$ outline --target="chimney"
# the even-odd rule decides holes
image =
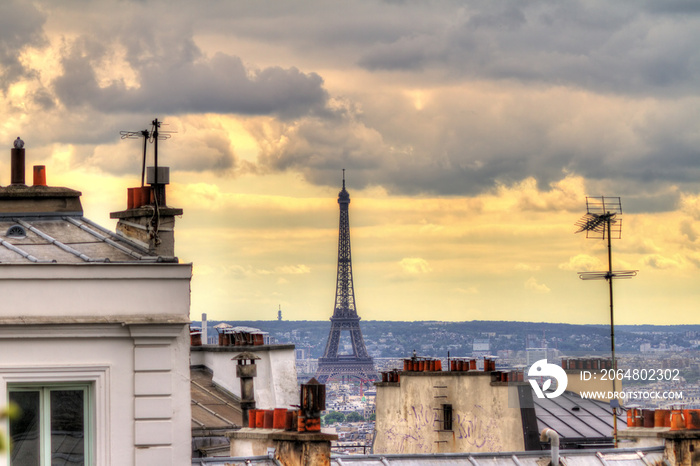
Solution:
[[[252,353],[248,352],[243,352],[231,359],[237,361],[236,370],[236,374],[240,379],[241,395],[242,425],[249,426],[249,411],[256,408],[256,404],[254,394],[254,384],[253,380],[257,375],[257,367],[255,361],[261,358]]]
[[[116,227],[117,233],[141,245],[154,255],[171,258],[175,256],[174,237],[175,217],[183,214],[183,209],[168,207],[166,203],[165,187],[169,182],[169,167],[147,167],[147,179],[150,186],[143,186],[135,188],[128,188],[127,205],[127,210],[110,213],[110,218],[119,219]]]
[[[298,431],[313,432],[320,432],[321,429],[320,424],[321,413],[326,409],[325,402],[326,395],[325,384],[320,384],[315,378],[311,378],[306,384],[301,384],[300,401],[300,411],[299,416],[303,419],[298,422]]]
[[[25,186],[25,150],[22,146],[21,148],[16,147],[11,150],[11,185],[15,185]]]
[[[46,185],[45,166],[34,166],[34,186],[27,186],[25,179],[25,153],[24,142],[18,137],[14,142],[14,146],[11,150],[11,183],[5,187],[0,187],[0,212],[7,214],[42,216],[68,215],[83,216],[83,211],[80,199],[81,192],[63,187],[51,187]]]
[[[46,170],[44,165],[35,165],[33,168],[33,186],[47,186],[46,177]]]
[[[203,312],[202,317],[202,344],[207,345],[208,343],[208,331],[207,327],[208,325],[207,318],[207,314]]]
[[[660,432],[657,435],[665,440],[664,460],[674,465],[685,466],[691,466],[700,463],[700,431],[696,430],[683,430]]]

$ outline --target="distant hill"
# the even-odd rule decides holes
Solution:
[[[572,356],[598,353],[607,354],[610,349],[610,327],[606,325],[579,325],[558,323],[499,321],[446,322],[438,321],[371,321],[361,320],[361,327],[368,351],[376,357],[408,357],[414,349],[420,354],[436,356],[451,353],[454,357],[471,355],[474,339],[489,339],[491,353],[503,350],[523,351],[528,343],[536,346],[545,345]],[[653,348],[673,347],[677,350],[693,348],[692,340],[700,339],[700,325],[615,325],[616,349],[621,352],[636,353],[645,342]],[[330,328],[330,321],[275,321],[225,321],[233,325],[241,325],[259,328],[269,333],[279,343],[293,343],[299,348],[307,348],[314,358],[322,356]],[[210,329],[221,321],[208,321]],[[192,322],[196,325],[202,322]]]

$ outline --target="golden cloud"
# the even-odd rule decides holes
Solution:
[[[576,271],[591,271],[600,270],[604,267],[602,262],[597,258],[584,254],[578,254],[578,255],[571,257],[568,262],[560,264],[558,269]]]
[[[525,289],[533,291],[537,293],[548,293],[552,290],[544,284],[539,284],[534,277],[530,277],[529,279],[525,281],[524,285]]]
[[[403,258],[399,263],[400,266],[405,273],[412,274],[422,274],[432,272],[432,268],[430,266],[427,261],[421,258]]]

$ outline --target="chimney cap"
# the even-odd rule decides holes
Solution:
[[[231,360],[257,360],[261,359],[260,357],[251,352],[243,352],[233,357]]]
[[[16,140],[14,142],[14,148],[19,149],[23,148],[25,143],[24,142],[19,136],[18,136]]]

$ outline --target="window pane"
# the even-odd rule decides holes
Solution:
[[[448,430],[453,430],[453,412],[451,404],[443,404],[443,430],[450,431]]]
[[[85,429],[84,420],[84,390],[52,390],[50,394],[51,428],[51,466],[85,465],[85,444],[84,433]]]
[[[20,408],[21,412],[17,418],[10,420],[10,436],[12,444],[11,449],[11,464],[14,466],[18,465],[25,466],[39,466],[40,462],[40,391],[11,391],[9,395],[10,402],[14,403]]]

